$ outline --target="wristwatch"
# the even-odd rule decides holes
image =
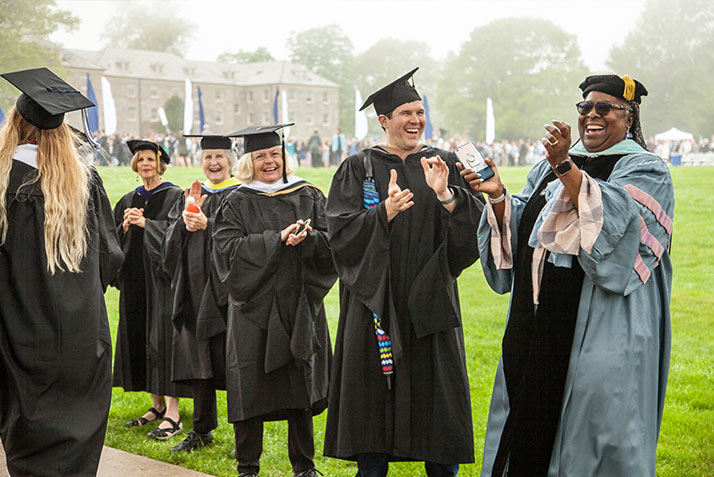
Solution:
[[[563,176],[565,175],[572,170],[572,163],[570,159],[566,159],[566,160],[559,163],[554,166],[553,165],[554,172],[555,171],[557,176]]]

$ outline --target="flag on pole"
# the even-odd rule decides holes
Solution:
[[[359,109],[363,103],[361,95],[358,89],[355,89],[355,125],[354,136],[359,142],[366,137],[368,133],[368,125],[366,113],[365,111],[360,111]]]
[[[199,134],[202,134],[204,132],[205,124],[205,119],[203,106],[202,101],[202,94],[200,86],[197,86],[198,97],[199,111],[199,117],[200,125]]]
[[[93,102],[96,105],[88,108],[88,122],[89,128],[91,133],[96,133],[99,129],[99,123],[97,102],[95,93],[91,83],[89,73],[86,74],[87,86],[87,96],[89,100]]]
[[[190,134],[192,129],[193,124],[194,112],[193,107],[192,84],[189,79],[185,79],[185,96],[184,117],[183,128],[184,134]]]
[[[272,111],[273,115],[273,124],[278,124],[278,106],[279,90],[277,87]]]
[[[423,103],[425,110],[425,118],[426,118],[424,134],[426,139],[428,140],[432,139],[433,135],[433,126],[430,119],[430,111],[426,94],[423,97]]]
[[[0,108],[0,124],[2,124],[4,122],[5,118],[4,114],[2,110],[2,108]]]
[[[288,108],[288,103],[287,92],[283,92],[281,96],[281,107],[282,123],[289,123]],[[290,131],[290,127],[283,128],[284,137],[289,137]],[[277,120],[276,123],[277,125]]]
[[[115,102],[112,95],[111,86],[108,80],[103,75],[101,78],[104,125],[105,134],[109,136],[115,133],[117,129],[117,119]]]
[[[167,130],[168,132],[168,119],[166,115],[165,111],[163,107],[159,107],[157,111],[161,123]]]
[[[495,118],[492,99],[489,97],[487,100],[486,123],[486,144],[492,144],[495,138]]]

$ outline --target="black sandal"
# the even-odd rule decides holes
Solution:
[[[147,434],[147,437],[159,440],[166,440],[172,437],[181,432],[183,427],[180,418],[178,422],[177,422],[170,418],[164,417],[162,421],[169,422],[173,427],[165,428],[157,427],[152,431]]]
[[[151,422],[153,422],[164,417],[166,410],[160,412],[153,407],[151,407],[147,412],[154,414],[155,418],[150,420],[145,418],[143,416],[132,420],[125,423],[125,427],[132,427],[143,426]]]

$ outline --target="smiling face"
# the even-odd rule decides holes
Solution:
[[[416,100],[399,106],[392,111],[391,119],[385,115],[379,115],[378,119],[381,125],[385,130],[387,137],[387,145],[405,151],[412,151],[418,144],[424,129],[426,120],[424,107],[421,100]]]
[[[203,151],[203,156],[201,166],[206,177],[212,184],[218,184],[230,177],[230,163],[225,150],[221,149],[207,149]]]
[[[266,183],[273,183],[282,178],[283,167],[282,146],[278,145],[270,148],[258,150],[251,153],[251,157],[253,166],[253,180],[257,180]]]
[[[157,154],[153,150],[145,149],[137,152],[135,164],[136,166],[136,171],[144,182],[150,181],[159,176]]]
[[[579,114],[578,121],[579,134],[585,149],[590,152],[599,152],[607,149],[626,138],[627,130],[633,125],[633,114],[625,110],[611,109],[604,117],[597,113],[596,108],[592,108],[587,114]],[[627,102],[623,99],[598,91],[591,91],[584,100],[594,102],[605,102],[617,105],[627,106]]]

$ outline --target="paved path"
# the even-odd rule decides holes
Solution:
[[[105,446],[103,450],[98,469],[97,477],[205,477],[209,475],[182,467],[158,461]],[[4,451],[0,443],[0,476],[4,477],[9,475],[7,469]]]

